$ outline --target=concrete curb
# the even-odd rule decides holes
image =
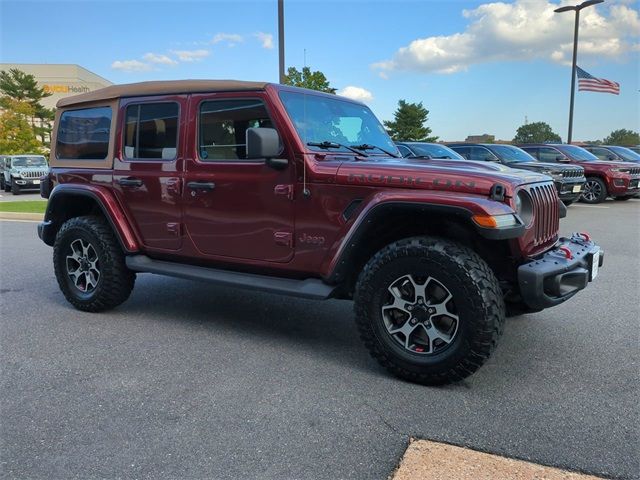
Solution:
[[[44,214],[36,213],[9,212],[8,212],[0,212],[0,220],[23,220],[38,221],[42,221],[44,217]]]

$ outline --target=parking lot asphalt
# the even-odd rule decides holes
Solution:
[[[80,313],[67,304],[59,291],[51,267],[51,249],[37,240],[34,223],[0,221],[1,279],[0,362],[0,476],[7,478],[51,479],[124,478],[226,478],[385,479],[395,468],[411,437],[430,439],[550,465],[615,478],[639,478],[639,366],[640,199],[593,206],[573,205],[561,226],[562,234],[587,230],[606,250],[605,264],[595,282],[568,303],[541,313],[509,319],[499,346],[491,360],[475,375],[459,384],[434,389],[400,381],[381,369],[361,345],[354,326],[351,302],[339,301],[315,302],[140,274],[131,299],[114,311],[100,314]]]
[[[27,191],[18,195],[13,195],[12,193],[8,193],[0,190],[0,202],[28,201],[39,200],[43,200],[39,192],[35,191]]]

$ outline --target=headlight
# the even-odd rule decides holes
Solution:
[[[11,176],[15,178],[21,178],[22,176],[20,172],[14,172],[10,174],[12,175]]]
[[[529,195],[526,191],[522,190],[516,195],[515,202],[516,212],[522,220],[525,225],[528,226],[530,225],[533,219],[533,203]]]

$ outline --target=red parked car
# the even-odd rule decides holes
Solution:
[[[525,144],[520,147],[539,160],[546,162],[569,162],[583,167],[587,178],[581,200],[587,203],[602,203],[609,195],[616,200],[627,200],[640,193],[640,167],[624,162],[601,161],[594,155],[583,148],[574,145],[558,144]]]
[[[40,191],[49,201],[44,221],[37,229],[42,240],[53,247],[53,266],[59,286],[68,301],[79,310],[94,312],[116,307],[128,298],[138,273],[154,273],[315,299],[353,299],[359,334],[372,355],[392,372],[411,381],[434,384],[456,381],[473,373],[487,360],[503,330],[505,316],[553,307],[571,298],[597,276],[604,252],[585,233],[559,239],[559,219],[566,212],[549,177],[532,172],[518,173],[430,164],[428,160],[404,159],[368,106],[334,95],[268,83],[229,81],[171,81],[112,86],[59,101],[52,141],[51,170]]]

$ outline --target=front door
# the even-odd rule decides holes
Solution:
[[[172,251],[180,249],[182,243],[181,230],[181,174],[183,167],[183,143],[182,139],[187,107],[187,96],[169,96],[160,98],[128,99],[123,101],[120,110],[119,130],[121,139],[114,163],[113,186],[122,204],[133,220],[134,225],[147,249]]]
[[[276,170],[266,165],[265,160],[247,160],[246,155],[246,129],[253,127],[277,127],[268,111],[262,93],[248,91],[247,94],[214,94],[192,95],[190,102],[190,116],[197,126],[190,138],[193,143],[186,158],[183,197],[185,230],[199,252],[214,257],[254,260],[269,262],[288,262],[293,256],[293,183],[295,176],[293,161],[283,170]],[[292,158],[283,146],[282,157]]]

